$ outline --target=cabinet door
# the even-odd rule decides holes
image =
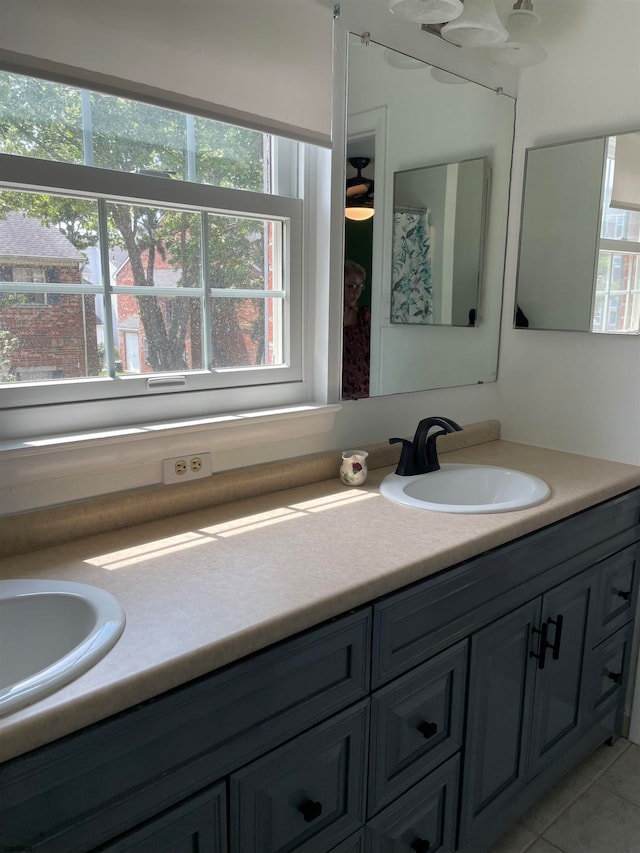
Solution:
[[[588,612],[594,577],[593,571],[586,571],[562,584],[543,596],[541,644],[545,646],[535,664],[536,675],[530,757],[529,778],[533,777],[559,757],[581,735],[585,706],[581,701]]]
[[[529,656],[536,653],[537,645],[533,631],[538,627],[542,604],[539,598],[513,611],[472,636],[471,645],[467,732],[464,774],[463,807],[461,817],[461,840],[465,840],[482,829],[525,784],[525,752],[522,746],[529,732],[532,693],[535,677],[535,661]]]

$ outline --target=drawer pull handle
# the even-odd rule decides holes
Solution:
[[[429,739],[435,735],[438,731],[438,727],[437,723],[429,721],[422,721],[417,727],[419,732],[423,735],[425,739]]]
[[[542,625],[542,629],[532,628],[532,634],[540,634],[539,654],[530,650],[530,657],[538,660],[538,668],[543,671],[545,664],[546,649],[549,645],[547,637],[548,637],[548,622],[545,621]]]
[[[612,681],[617,684],[621,683],[622,679],[622,673],[620,672],[617,673],[609,671],[607,673],[607,677]]]
[[[630,599],[631,593],[630,591],[620,590],[617,591],[617,596],[625,600],[626,601]]]
[[[322,814],[322,804],[317,801],[308,800],[300,805],[299,809],[306,823],[312,822]]]
[[[411,849],[415,851],[415,853],[427,853],[430,849],[430,843],[427,839],[417,838],[411,843]]]
[[[553,624],[555,627],[554,641],[552,647],[552,660],[558,660],[559,658],[563,624],[563,615],[558,615],[556,621],[550,618],[547,620],[549,624]]]

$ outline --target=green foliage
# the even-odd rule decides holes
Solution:
[[[13,307],[17,305],[25,305],[28,301],[25,294],[5,292],[0,292],[0,310],[4,308]]]
[[[0,383],[17,382],[17,378],[11,369],[11,357],[13,353],[17,351],[20,343],[19,339],[6,330],[0,330]]]
[[[187,138],[189,131],[195,135],[197,181],[210,184],[264,191],[263,134],[146,104],[94,93],[84,99],[79,89],[0,72],[0,150],[11,154],[76,163],[85,162],[83,124],[92,129],[92,149],[90,156],[97,167],[129,171],[153,169],[186,179],[188,171]],[[198,215],[130,205],[114,204],[110,205],[109,230],[111,243],[127,250],[135,285],[153,287],[157,256],[181,271],[180,287],[199,287],[201,239]],[[211,286],[222,288],[263,288],[263,249],[262,224],[239,218],[211,216],[208,238]],[[98,243],[98,221],[96,201],[37,193],[5,192],[0,194],[0,217],[13,210],[57,227],[81,252]],[[137,297],[148,344],[151,364],[155,371],[183,369],[186,338],[190,323],[200,328],[192,313],[192,299],[177,299],[169,323],[156,296]],[[213,331],[238,339],[231,304],[219,299],[214,301]],[[213,348],[222,353],[224,345]]]
[[[0,76],[0,130],[1,150],[6,153],[74,163],[83,163],[82,111],[80,90],[56,84],[3,72]]]

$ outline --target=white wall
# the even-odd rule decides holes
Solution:
[[[332,2],[317,0],[185,0],[181,3],[164,0],[110,0],[109,4],[91,0],[0,0],[0,50],[65,64],[150,85],[233,109],[255,110],[258,116],[301,127],[314,137],[326,137],[330,130],[332,86]],[[450,416],[462,423],[497,417],[497,385],[490,384],[345,402],[332,430],[307,437],[283,430],[281,438],[271,435],[260,443],[222,442],[214,435],[156,436],[149,433],[123,445],[42,452],[25,463],[22,457],[3,462],[3,485],[0,489],[0,513],[4,514],[160,482],[162,459],[181,453],[212,451],[215,471],[330,449],[340,449],[412,433],[419,419],[430,413]],[[391,20],[391,30],[422,46],[435,44],[435,52],[444,55],[450,70],[468,73],[478,65],[469,55]],[[387,23],[386,0],[367,0],[359,6],[367,12],[375,5],[379,19]],[[246,68],[236,80],[226,66]],[[480,76],[491,77],[495,72],[479,63]],[[316,316],[327,309],[317,305]],[[318,265],[326,264],[326,258],[318,258]]]
[[[535,7],[543,19],[543,32],[549,55],[544,64],[523,70],[519,88],[503,320],[498,387],[504,438],[633,463],[640,464],[640,395],[637,391],[640,344],[639,338],[511,329],[525,147],[640,128],[640,2],[629,0],[536,0]]]

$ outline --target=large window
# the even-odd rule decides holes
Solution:
[[[611,207],[611,203],[615,162],[616,137],[609,137],[603,188],[602,216],[592,326],[593,332],[627,333],[640,331],[640,213]]]
[[[155,417],[150,401],[162,397],[161,410],[177,417],[237,409],[245,401],[256,407],[304,400],[303,345],[303,162],[307,146],[252,130],[135,101],[0,71],[0,407],[33,413],[33,406],[75,406],[113,400],[111,422],[145,421]],[[96,425],[96,416],[79,422]]]

